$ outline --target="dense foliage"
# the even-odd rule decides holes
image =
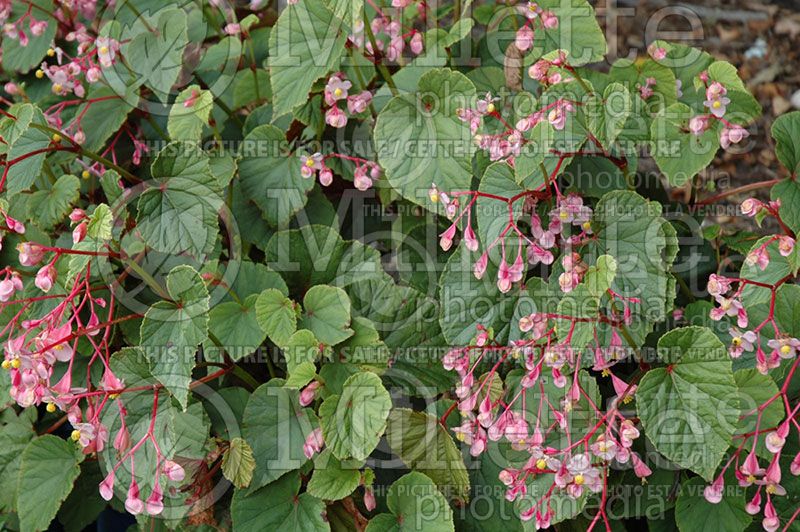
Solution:
[[[795,283],[800,264],[794,238],[800,227],[800,112],[780,117],[770,128],[784,178],[714,193],[702,175],[719,151],[742,149],[761,110],[731,64],[683,44],[655,40],[639,58],[608,61],[605,36],[587,0],[517,2],[374,0],[294,0],[279,9],[267,2],[120,0],[0,0],[2,47],[0,328],[4,351],[0,419],[0,511],[5,529],[44,530],[56,519],[66,530],[81,530],[109,508],[135,516],[139,527],[304,531],[615,529],[626,526],[683,530],[799,529],[800,291]],[[717,223],[730,195],[769,187],[771,201],[744,200],[734,214],[752,221],[749,232]],[[683,187],[688,201],[676,205],[665,192]],[[638,163],[652,157],[659,175],[647,176]]]

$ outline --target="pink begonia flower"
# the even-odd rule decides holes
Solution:
[[[761,508],[761,492],[762,491],[758,490],[750,501],[746,504],[745,509],[749,515],[756,515],[760,512]]]
[[[766,532],[773,532],[777,530],[780,526],[780,520],[770,498],[768,498],[764,511],[764,518],[762,521],[762,526]]]
[[[708,116],[702,115],[697,116],[693,117],[689,120],[689,128],[690,132],[696,136],[700,136],[708,127],[709,120]]]
[[[719,503],[722,499],[723,492],[724,488],[724,480],[722,474],[718,477],[712,483],[704,489],[704,498],[710,503],[715,504]]]
[[[662,60],[666,58],[667,52],[665,48],[656,46],[655,44],[651,44],[648,48],[648,52],[651,57],[658,61]]]
[[[765,439],[765,444],[770,453],[779,453],[784,446],[790,430],[790,426],[789,422],[783,422],[776,430],[768,434]]]
[[[76,244],[82,241],[85,237],[87,233],[88,226],[86,222],[80,222],[75,228],[72,233],[73,244]]]
[[[57,271],[52,264],[47,264],[38,270],[34,282],[36,287],[46,293],[50,291],[54,284],[57,278]]]
[[[532,47],[534,39],[534,32],[529,25],[525,25],[516,32],[515,43],[516,47],[521,51],[526,51]]]
[[[772,339],[767,342],[768,346],[781,358],[786,359],[791,359],[795,357],[800,347],[800,340],[789,337],[781,337],[783,338]]]
[[[339,76],[334,75],[329,78],[324,91],[325,100],[327,105],[332,106],[339,100],[343,100],[348,98],[348,90],[352,87],[352,83],[339,77]]]
[[[321,428],[316,428],[308,434],[303,446],[303,452],[307,459],[311,459],[316,453],[320,452],[324,444],[323,434]]]
[[[463,236],[465,245],[469,250],[474,252],[478,250],[479,246],[479,243],[473,229],[469,223],[463,233]]]
[[[787,257],[793,253],[795,245],[795,239],[789,236],[783,235],[778,238],[778,249],[781,256]]]
[[[110,501],[113,496],[113,490],[115,478],[115,474],[112,469],[104,479],[99,485],[99,491],[102,498],[107,501]]]
[[[652,471],[640,457],[637,453],[633,452],[630,455],[634,468],[634,474],[638,477],[643,479],[651,475]]]
[[[177,463],[171,460],[165,460],[162,469],[167,478],[172,481],[178,482],[182,481],[185,477],[185,471],[183,467]]]
[[[480,280],[485,273],[488,265],[488,252],[484,252],[479,258],[476,262],[473,269],[473,273],[476,278]]]
[[[304,407],[305,407],[312,403],[316,397],[317,393],[317,390],[320,386],[320,382],[315,380],[310,383],[300,392],[299,397],[299,404]]]
[[[5,215],[5,220],[6,224],[10,230],[18,234],[25,234],[26,228],[23,223],[8,215]]]
[[[727,106],[731,100],[725,96],[727,94],[727,90],[720,82],[712,82],[706,90],[706,99],[704,104],[716,118],[722,118],[726,111]]]
[[[332,127],[337,128],[342,128],[347,124],[348,120],[346,114],[341,111],[338,107],[334,106],[327,110],[325,114],[325,119],[326,123]]]
[[[756,332],[751,331],[747,331],[743,333],[738,329],[734,327],[730,327],[729,333],[732,337],[731,344],[728,350],[731,357],[734,358],[739,358],[744,351],[752,351],[757,338]]]
[[[558,17],[551,11],[544,11],[540,13],[540,17],[545,29],[554,29],[558,28],[559,22]]]
[[[39,263],[43,259],[45,252],[40,246],[30,242],[25,242],[18,245],[17,248],[19,255],[19,261],[22,266],[33,266]]]
[[[409,43],[411,51],[414,55],[418,55],[422,52],[424,48],[424,44],[421,32],[415,32],[411,39]]]
[[[321,169],[319,173],[319,181],[322,186],[328,186],[332,183],[333,179],[333,172],[329,168],[325,167],[326,168]]]
[[[372,93],[369,91],[364,91],[356,95],[347,97],[347,103],[348,111],[352,114],[358,114],[364,112],[367,108],[372,100]]]
[[[770,261],[769,253],[766,246],[761,246],[748,253],[745,259],[745,264],[752,266],[757,266],[762,272],[766,269]]]
[[[144,510],[144,504],[140,498],[139,487],[135,480],[132,480],[128,490],[125,505],[126,510],[133,515],[137,515]]]
[[[163,499],[163,493],[156,477],[155,484],[150,496],[146,502],[146,512],[150,515],[158,515],[164,510]]]
[[[727,149],[733,144],[738,144],[740,141],[749,136],[749,132],[741,126],[733,124],[729,127],[724,127],[720,134],[720,144],[723,149]]]
[[[709,277],[709,280],[707,284],[707,290],[711,296],[720,296],[726,294],[729,290],[734,280],[712,273]]]
[[[370,512],[374,510],[376,506],[376,500],[373,488],[365,485],[364,500],[364,504],[366,509]]]
[[[750,217],[755,216],[765,205],[761,202],[753,198],[748,198],[741,203],[740,207],[743,215]]]
[[[23,284],[20,275],[15,272],[1,282],[0,280],[0,302],[5,302],[9,301],[15,292],[23,290]]]

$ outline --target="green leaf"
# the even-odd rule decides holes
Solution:
[[[266,338],[266,334],[259,325],[256,312],[257,295],[251,295],[241,303],[233,302],[220,303],[210,310],[208,327],[210,332],[222,345],[233,360],[237,361],[243,357],[257,350]]]
[[[470,480],[460,452],[447,430],[438,423],[438,418],[432,415],[403,408],[395,408],[390,412],[386,435],[387,441],[391,449],[408,467],[425,474],[433,480],[441,492],[456,501],[463,503],[469,500]]]
[[[606,194],[595,206],[592,226],[598,238],[594,253],[585,253],[584,260],[591,261],[591,254],[611,256],[618,266],[611,288],[618,294],[639,299],[639,304],[633,304],[633,321],[646,329],[648,325],[665,319],[675,296],[675,282],[669,271],[677,253],[677,241],[674,228],[663,218],[660,204],[646,199],[631,191],[613,191]]]
[[[150,307],[145,315],[140,328],[141,346],[150,362],[151,372],[178,400],[185,409],[187,403],[191,372],[195,365],[196,347],[207,339],[208,328],[209,294],[200,276],[191,266],[178,266],[170,271],[166,280],[167,290],[173,301],[159,301]]]
[[[408,532],[422,530],[429,532],[452,532],[454,527],[452,510],[431,479],[421,472],[410,472],[394,482],[387,493],[386,502],[388,508],[391,513],[380,514],[371,520],[367,527],[366,532]]]
[[[16,71],[24,73],[40,64],[54,40],[58,27],[59,22],[51,14],[55,8],[52,0],[34,0],[30,2],[14,2],[7,5],[12,9],[7,23],[17,23],[30,9],[30,16],[34,21],[47,21],[47,26],[40,36],[33,36],[29,30],[29,23],[33,20],[29,19],[20,22],[21,29],[27,33],[29,40],[26,46],[22,46],[18,39],[13,39],[4,36],[2,43],[3,67],[5,71]]]
[[[608,255],[601,255],[597,260],[594,266],[590,267],[585,274],[583,282],[593,297],[601,297],[611,286],[616,276],[617,268],[617,263],[615,259]]]
[[[733,492],[726,490],[722,500],[716,504],[709,503],[703,495],[703,490],[706,484],[702,479],[695,477],[684,482],[681,486],[675,509],[675,519],[680,532],[708,532],[712,531],[727,532],[740,532],[746,529],[753,519],[745,510],[746,489],[735,486],[730,487]]]
[[[632,103],[631,96],[627,88],[619,83],[612,83],[606,87],[602,99],[596,98],[591,108],[587,111],[588,125],[590,130],[605,148],[611,147],[622,131],[632,111]]]
[[[658,356],[669,366],[650,370],[641,380],[636,394],[637,411],[649,438],[660,453],[670,460],[699,474],[710,481],[730,444],[738,424],[739,409],[736,384],[734,380],[730,359],[723,344],[710,329],[702,327],[687,327],[670,331],[658,340]]]
[[[66,218],[70,211],[72,205],[79,199],[80,181],[75,175],[62,175],[49,190],[42,190],[32,193],[28,199],[27,205],[28,217],[45,230],[49,230]]]
[[[252,450],[247,442],[243,439],[238,437],[232,439],[222,458],[222,473],[234,486],[241,489],[250,485],[256,465]]]
[[[345,291],[340,288],[324,285],[316,285],[307,291],[304,297],[303,304],[305,312],[299,327],[309,329],[319,341],[331,346],[340,343],[354,334],[353,330],[349,327],[350,323],[350,301]]]
[[[269,55],[268,64],[273,97],[273,120],[287,113],[307,101],[309,92],[314,82],[330,71],[338,69],[340,59],[345,50],[344,46],[348,32],[334,16],[321,0],[312,0],[289,5],[282,11],[269,36]]]
[[[13,410],[9,409],[4,411],[2,418],[2,426],[0,430],[0,482],[8,488],[0,491],[0,510],[7,512],[15,511],[18,485],[19,472],[22,454],[29,442],[36,436],[30,420],[25,419],[24,413],[18,417]]]
[[[300,293],[305,293],[312,285],[327,284],[344,288],[356,281],[382,278],[386,275],[381,265],[379,251],[356,241],[344,241],[335,229],[327,226],[312,224],[302,226],[298,229],[278,232],[271,238],[265,251],[267,264],[282,275],[292,289]]]
[[[299,474],[289,473],[265,487],[247,496],[242,490],[235,490],[231,508],[231,518],[236,532],[261,532],[268,530],[287,532],[322,532],[331,530],[324,518],[325,505],[322,501],[307,493],[299,494],[301,483]]]
[[[136,86],[147,85],[162,103],[166,103],[169,97],[171,87],[177,82],[183,63],[183,53],[189,41],[187,34],[187,14],[181,9],[162,9],[150,17],[149,23],[156,31],[145,31],[136,35],[130,42],[121,46],[121,55],[126,58],[126,63],[133,71]]]
[[[50,146],[51,138],[47,133],[30,125],[23,130],[16,130],[13,136],[15,137],[9,148],[7,157],[8,161],[19,161],[9,167],[5,185],[8,198],[12,197],[18,193],[29,189],[38,177],[47,154],[44,150]],[[27,105],[20,108],[20,114],[24,113],[23,118],[27,123],[30,116],[29,123],[44,126],[46,122],[42,113],[39,109],[31,105]]]
[[[148,245],[157,251],[174,255],[189,253],[199,258],[211,251],[219,232],[218,213],[222,205],[221,191],[216,179],[211,173],[208,158],[195,143],[173,143],[168,145],[158,154],[151,167],[152,179],[140,197],[138,203],[137,228]]]
[[[305,206],[308,192],[314,187],[314,179],[301,177],[300,168],[300,160],[297,156],[286,151],[286,140],[285,133],[272,125],[261,125],[249,133],[243,142],[239,163],[239,174],[243,192],[260,208],[265,219],[273,226],[285,227],[293,216]]]
[[[525,61],[532,61],[548,53],[558,50],[566,50],[569,64],[573,66],[579,66],[603,60],[607,51],[606,37],[598,24],[593,7],[585,0],[544,0],[536,3],[543,9],[550,10],[557,16],[559,23],[556,29],[536,29],[533,47]]]
[[[772,201],[779,200],[780,202],[779,213],[782,221],[796,234],[800,233],[800,185],[795,179],[786,179],[773,186],[770,193],[770,197]],[[800,127],[797,133],[800,136]]]
[[[284,345],[280,346],[286,362],[288,372],[291,373],[302,364],[307,362],[314,363],[322,356],[330,355],[330,347],[324,345],[316,338],[312,332],[306,329],[300,329],[291,336]]]
[[[365,460],[375,448],[386,427],[386,421],[391,405],[391,397],[383,386],[379,377],[372,373],[362,372],[352,376],[345,381],[341,395],[332,395],[323,402],[319,410],[325,442],[337,458],[343,459],[352,457],[358,460]]]
[[[363,466],[363,462],[354,462],[341,461],[334,456],[328,448],[314,458],[314,472],[308,484],[308,493],[320,499],[331,501],[343,499],[352,493],[361,484],[361,473],[359,468]]]
[[[199,85],[191,85],[179,93],[170,110],[167,127],[170,139],[182,141],[199,141],[202,137],[203,128],[207,125],[213,105],[213,94],[209,91],[200,89]]]
[[[672,186],[680,186],[686,183],[711,163],[719,147],[719,139],[718,126],[713,125],[707,129],[699,136],[695,135],[688,130],[688,120],[696,114],[686,104],[678,103],[669,106],[663,110],[655,117],[651,126],[651,154],[662,172]]]
[[[297,391],[278,386],[273,382],[268,382],[255,390],[251,396],[244,411],[242,433],[252,450],[256,461],[256,465],[251,486],[251,491],[266,485],[288,472],[300,468],[307,461],[303,453],[303,446],[306,437],[312,430],[311,418],[312,412],[299,406]]]
[[[475,88],[471,81],[459,72],[447,69],[428,70],[419,80],[417,93],[401,95],[392,99],[379,114],[374,131],[374,136],[379,163],[385,171],[389,184],[406,199],[435,211],[435,206],[427,196],[432,183],[445,192],[469,189],[472,175],[471,159],[476,147],[468,125],[457,118],[456,111],[475,96]]]
[[[98,486],[104,478],[105,474],[96,462],[90,462],[82,465],[80,474],[67,498],[63,503],[57,514],[58,519],[64,526],[65,532],[80,532],[96,521],[101,512],[107,507],[108,503],[99,494]]]
[[[284,385],[285,387],[299,389],[304,387],[312,381],[316,376],[316,366],[314,363],[306,361],[296,366],[289,374]]]
[[[782,115],[774,120],[771,130],[771,134],[776,143],[775,151],[777,156],[780,161],[794,176],[800,171],[800,110]]]
[[[22,495],[18,501],[18,512],[21,530],[46,530],[56,514],[61,504],[67,497],[73,488],[73,484],[80,472],[80,466],[83,456],[71,443],[51,435],[44,435],[32,441],[25,449],[22,454],[19,479],[19,491]]]
[[[293,302],[276,289],[266,289],[258,297],[255,304],[255,312],[258,323],[262,329],[276,345],[284,345],[297,329],[297,319]]]

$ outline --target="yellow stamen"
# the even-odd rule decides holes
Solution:
[[[55,143],[60,143],[62,139],[62,137],[58,134],[57,133],[52,135],[52,141]]]
[[[579,474],[574,477],[574,483],[579,486],[584,484],[584,476],[581,474]]]
[[[309,158],[306,159],[306,163],[305,163],[307,167],[313,167],[314,165],[315,164],[313,159],[309,157]]]
[[[15,359],[11,362],[11,366],[15,369],[17,369],[21,366],[21,362],[19,359]]]
[[[465,434],[460,432],[458,432],[456,436],[459,441],[463,442],[465,439]]]
[[[334,95],[337,97],[339,97],[341,96],[343,92],[341,88],[336,88],[334,91]]]
[[[53,92],[58,93],[62,91],[63,87],[61,84],[57,83],[55,83],[52,87]]]
[[[73,441],[77,441],[79,440],[81,435],[79,430],[73,430],[71,434],[71,438]]]
[[[91,175],[89,171],[88,170],[84,170],[81,175],[82,178],[85,179],[89,179]]]
[[[565,220],[567,219],[569,215],[566,211],[562,210],[561,212],[560,210],[559,216],[561,220]]]
[[[583,223],[582,226],[583,229],[589,231],[587,230],[591,229],[591,222],[587,221]]]
[[[7,360],[4,360],[1,365],[3,369],[7,370],[11,368],[11,362]]]
[[[56,405],[53,403],[48,403],[46,407],[47,412],[52,413],[54,413],[56,410]]]
[[[487,106],[487,113],[491,113],[495,112],[496,108],[494,104],[493,103],[489,103]]]
[[[741,345],[742,341],[743,340],[739,337],[734,337],[732,341],[733,346],[737,347]]]
[[[546,469],[547,464],[545,460],[546,459],[541,458],[537,460],[536,465],[537,469],[544,470],[542,469]]]
[[[103,54],[107,54],[109,50],[107,46],[102,46],[99,50],[100,53]]]
[[[789,354],[791,351],[791,347],[788,345],[783,345],[780,349],[781,353],[785,354]]]
[[[44,72],[40,69],[38,69],[35,73],[35,77],[38,79],[42,79],[44,76]]]
[[[48,57],[52,57],[55,56],[56,51],[52,48],[49,48],[47,51],[47,55]]]
[[[719,109],[722,105],[720,101],[714,101],[712,105],[713,108],[715,109]]]
[[[771,495],[776,493],[777,490],[775,486],[773,485],[768,485],[766,488],[766,492]]]

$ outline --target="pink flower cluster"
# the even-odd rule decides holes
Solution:
[[[372,100],[372,93],[369,91],[363,91],[356,95],[349,95],[349,91],[352,87],[352,83],[348,81],[343,73],[333,74],[329,79],[324,90],[324,96],[325,104],[329,107],[325,113],[325,120],[328,125],[335,128],[342,128],[348,123],[348,117],[346,113],[337,106],[339,101],[346,100],[347,112],[351,115],[356,115],[365,112]]]
[[[544,30],[558,28],[559,22],[558,18],[552,11],[542,9],[537,2],[531,1],[517,5],[518,12],[524,16],[526,20],[522,27],[517,31],[515,39],[515,44],[518,49],[523,52],[529,50],[533,45],[535,34],[535,28],[537,20]]]
[[[382,174],[381,168],[377,163],[356,157],[352,157],[339,154],[332,154],[324,156],[321,153],[317,152],[313,154],[300,154],[301,166],[301,175],[305,178],[310,178],[318,175],[320,183],[324,186],[328,186],[332,183],[333,177],[333,172],[325,163],[326,158],[333,157],[351,161],[356,165],[354,172],[354,186],[359,190],[363,191],[367,190],[373,186],[374,182],[378,180]]]
[[[407,43],[412,55],[419,55],[424,50],[424,41],[421,33],[412,29],[405,33],[400,22],[380,13],[379,16],[372,20],[370,27],[374,37],[377,50],[373,49],[372,43],[364,38],[364,24],[362,20],[355,24],[349,39],[355,46],[360,47],[364,46],[366,50],[371,56],[376,57],[376,52],[382,54],[391,62],[400,61]],[[407,0],[402,0],[404,7],[410,4]]]
[[[46,30],[48,26],[48,21],[36,19],[32,14],[32,4],[30,4],[25,14],[14,22],[5,22],[10,15],[11,7],[11,2],[6,3],[0,3],[0,22],[3,22],[3,35],[8,39],[18,41],[21,47],[26,47],[29,42],[29,34],[34,37],[41,36]]]
[[[689,121],[688,128],[694,136],[699,136],[709,129],[712,120],[717,120],[723,124],[719,139],[722,148],[727,149],[732,145],[737,144],[749,136],[749,132],[742,126],[728,121],[723,118],[731,101],[726,95],[728,90],[720,83],[715,81],[706,87],[706,100],[703,104],[709,109],[710,114],[693,116]],[[707,82],[707,73],[702,73],[701,78]]]
[[[552,474],[552,486],[540,499],[522,512],[521,518],[527,521],[535,518],[538,528],[547,527],[554,514],[551,505],[551,497],[556,489],[573,498],[581,497],[585,492],[598,493],[605,489],[607,473],[611,460],[623,464],[631,462],[635,474],[643,479],[653,472],[638,455],[630,450],[634,441],[640,434],[633,421],[622,416],[616,409],[617,401],[612,401],[607,412],[598,424],[581,438],[562,449],[547,446],[545,442],[552,432],[570,430],[569,415],[585,393],[578,378],[580,357],[569,345],[569,340],[556,344],[550,344],[554,330],[549,323],[550,315],[535,313],[521,319],[518,326],[527,336],[507,347],[494,344],[492,331],[478,325],[475,337],[468,347],[450,349],[442,361],[444,368],[456,372],[460,378],[455,390],[457,401],[455,405],[462,416],[462,423],[453,430],[457,438],[470,446],[470,453],[476,457],[484,452],[489,441],[507,440],[514,449],[529,452],[530,457],[522,468],[505,468],[498,477],[506,487],[506,500],[513,501],[527,496],[529,479],[541,475]],[[515,393],[497,395],[492,388],[493,379],[500,379],[496,369],[509,357],[521,359],[525,372]],[[543,367],[550,368],[553,383],[567,392],[558,406],[542,398],[538,410],[525,407],[525,391],[538,386],[542,397],[544,381],[540,378]],[[475,372],[488,353],[503,353],[488,373],[476,379]],[[619,398],[633,390],[620,380]],[[548,412],[556,422],[549,422]],[[513,407],[522,404],[522,410]]]

